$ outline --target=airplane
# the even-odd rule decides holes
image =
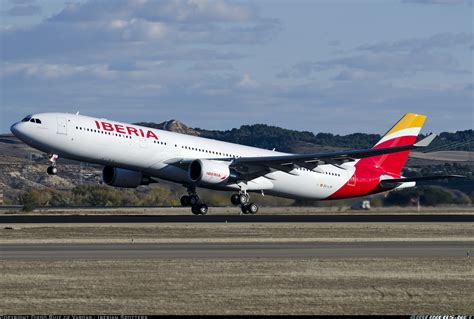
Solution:
[[[456,175],[433,176],[404,178],[401,172],[411,150],[428,146],[437,135],[433,134],[415,143],[427,116],[407,112],[371,149],[365,149],[309,154],[291,154],[220,141],[87,116],[67,113],[39,113],[29,115],[11,126],[11,132],[23,142],[47,154],[51,163],[46,172],[51,175],[58,174],[57,162],[60,157],[103,165],[102,179],[105,184],[116,187],[132,188],[156,182],[160,179],[181,184],[187,189],[187,194],[181,197],[181,206],[190,206],[194,215],[208,214],[208,206],[197,196],[196,187],[235,192],[230,198],[232,205],[239,206],[243,214],[256,214],[259,208],[250,198],[250,193],[259,193],[294,199],[331,200],[363,196],[398,189],[415,186],[417,181],[461,177]]]

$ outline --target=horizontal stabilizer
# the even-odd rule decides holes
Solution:
[[[393,186],[394,184],[398,184],[412,182],[443,179],[456,178],[465,178],[465,176],[459,175],[440,175],[438,176],[433,176],[413,177],[404,178],[392,179],[388,179],[380,181],[380,184],[382,187],[387,186]]]
[[[416,147],[425,147],[429,146],[431,142],[435,139],[437,135],[435,134],[430,134],[430,135],[418,142],[413,145]]]

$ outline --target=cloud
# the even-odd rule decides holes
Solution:
[[[431,5],[453,5],[468,4],[472,5],[473,4],[473,0],[404,0],[401,2],[406,3],[411,3]]]
[[[304,61],[294,64],[291,68],[280,71],[276,76],[282,78],[308,78],[326,71],[336,71],[340,72],[332,79],[339,80],[360,80],[380,78],[397,78],[409,76],[422,72],[439,72],[445,74],[468,74],[473,71],[462,65],[450,51],[456,48],[469,49],[473,41],[472,34],[464,33],[441,33],[425,38],[411,38],[390,42],[383,42],[361,45],[347,52],[345,56],[319,61]]]
[[[207,44],[219,46],[230,45],[252,45],[264,43],[277,34],[281,28],[278,20],[259,17],[257,8],[252,5],[230,2],[222,0],[178,0],[170,2],[139,0],[126,1],[122,0],[113,1],[100,0],[69,4],[61,12],[28,29],[14,29],[2,30],[3,58],[9,60],[17,59],[67,57],[74,59],[78,57],[99,58],[107,54],[124,56],[139,51],[142,55],[147,52],[155,52],[177,47],[201,44]]]
[[[29,16],[38,15],[41,13],[42,9],[40,6],[36,5],[16,5],[4,11],[4,14],[8,16]]]
[[[22,63],[15,64],[7,63],[2,66],[1,76],[18,75],[27,78],[52,79],[83,75],[92,75],[104,78],[110,78],[114,76],[113,71],[108,68],[107,65],[87,65],[55,64]]]
[[[457,73],[470,72],[466,70],[459,69],[459,64],[455,58],[451,55],[446,53],[420,52],[412,52],[410,53],[375,53],[361,54],[315,62],[301,62],[292,66],[290,70],[284,70],[276,75],[281,78],[290,77],[298,78],[305,77],[307,78],[319,73],[333,70],[344,69],[340,74],[333,79],[338,80],[360,80],[370,78],[390,78],[403,77],[420,72],[432,72]]]
[[[378,124],[387,123],[387,119],[395,120],[407,112],[417,112],[429,115],[429,125],[435,130],[456,130],[472,127],[472,68],[467,59],[472,41],[472,33],[438,33],[425,38],[407,38],[394,41],[383,41],[357,46],[333,57],[310,61],[301,61],[281,70],[276,74],[277,78],[285,78],[282,87],[272,93],[272,102],[277,105],[290,105],[293,112],[305,114],[305,118],[318,118],[317,131],[324,131],[325,123],[331,123],[329,130],[340,132],[353,132],[357,130],[376,132],[380,133],[387,129]],[[346,120],[340,122],[341,118],[358,118],[357,125],[350,123]],[[283,114],[283,107],[275,107],[271,107]],[[361,118],[361,114],[367,115],[369,120]],[[286,114],[287,118],[291,119],[291,114]],[[291,123],[299,123],[296,119]],[[446,124],[448,117],[451,122]]]
[[[285,78],[296,77],[294,78],[303,77],[309,77],[312,73],[318,69],[317,64],[317,62],[307,61],[302,61],[293,65],[289,70],[287,69],[280,71],[277,75],[278,78]]]
[[[374,79],[378,78],[377,74],[373,72],[368,71],[361,69],[348,69],[340,72],[334,79],[340,81],[358,81],[365,80]]]
[[[51,19],[52,21],[83,22],[94,21],[116,17],[123,19],[140,18],[149,21],[174,22],[185,23],[204,23],[204,24],[216,22],[245,22],[254,20],[258,18],[256,8],[250,5],[239,4],[221,0],[186,0],[164,1],[133,0],[129,1],[125,0],[117,0],[113,2],[106,0],[87,1],[82,4],[70,4],[58,14]]]
[[[243,124],[260,122],[298,129],[347,133],[358,130],[382,133],[406,111],[426,113],[437,127],[458,129],[472,126],[472,84],[467,79],[473,73],[457,75],[465,67],[466,49],[474,43],[469,38],[470,33],[441,33],[425,38],[407,38],[396,41],[383,41],[357,45],[348,52],[343,42],[324,40],[330,50],[337,48],[346,50],[341,54],[321,53],[319,60],[303,60],[280,71],[278,75],[286,80],[270,79],[266,74],[275,60],[288,61],[288,51],[275,51],[275,58],[269,59],[264,55],[272,46],[259,50],[253,49],[272,40],[283,27],[278,20],[262,16],[261,8],[247,2],[215,1],[166,1],[125,0],[109,1],[99,0],[68,5],[65,9],[40,23],[27,28],[3,27],[1,32],[2,58],[0,65],[0,81],[2,85],[2,112],[0,122],[6,132],[12,122],[28,113],[51,111],[68,112],[80,110],[84,114],[132,122],[147,119],[155,121],[177,118],[192,126],[211,128],[231,128]],[[460,118],[450,121],[444,119],[453,114]]]
[[[364,50],[374,52],[384,52],[405,51],[424,50],[445,49],[449,49],[458,46],[469,46],[473,41],[473,35],[466,33],[439,33],[427,38],[412,38],[391,42],[380,42],[357,47],[356,50]]]
[[[237,83],[237,87],[239,88],[246,89],[254,89],[258,87],[258,84],[256,80],[252,78],[253,77],[249,74],[247,73],[242,76],[241,80]]]
[[[393,76],[411,74],[421,71],[454,71],[458,64],[452,55],[444,53],[420,52],[413,52],[409,53],[385,53],[357,55],[342,58],[338,58],[314,64],[314,68],[332,68],[337,66],[384,73]]]
[[[206,71],[230,71],[235,70],[234,66],[230,63],[222,62],[197,62],[192,65],[192,66],[188,68],[188,71],[199,71],[197,72]]]

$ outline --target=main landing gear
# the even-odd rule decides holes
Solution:
[[[182,196],[180,200],[183,207],[191,207],[192,214],[199,215],[206,215],[208,211],[208,206],[204,203],[202,201],[197,194],[195,187],[188,187],[188,195]],[[236,206],[240,206],[242,214],[256,214],[259,208],[255,203],[251,203],[249,194],[245,192],[239,192],[241,193],[231,195],[231,200],[232,204]]]
[[[197,194],[195,188],[193,187],[189,187],[188,190],[188,194],[190,195],[185,195],[181,197],[180,202],[181,200],[181,205],[185,207],[190,206],[191,208],[192,213],[196,215],[206,215],[208,211],[208,206],[204,203],[201,200]]]
[[[242,214],[256,214],[258,211],[258,206],[254,203],[250,203],[250,196],[247,192],[244,193],[240,192],[242,193],[234,194],[231,197],[231,201],[234,206],[240,205],[241,210]]]
[[[49,160],[52,164],[47,169],[47,173],[50,175],[56,175],[58,171],[57,167],[56,162],[58,158],[58,155],[56,154],[48,154],[48,158]]]

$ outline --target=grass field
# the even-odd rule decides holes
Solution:
[[[438,241],[455,240],[474,240],[474,228],[472,224],[466,223],[431,223],[427,224],[413,223],[392,223],[388,224],[376,223],[298,223],[270,224],[259,223],[251,224],[241,223],[183,224],[45,224],[0,225],[0,243],[128,243],[132,241],[139,243],[155,242],[159,243],[174,242],[245,242],[262,241],[267,242],[278,241],[393,241],[434,240]]]
[[[119,260],[36,262],[0,262],[1,277],[0,291],[3,313],[127,313],[164,314],[415,314],[419,313],[442,314],[457,314],[472,313],[474,305],[474,280],[473,265],[469,259],[431,258],[378,258],[268,259],[238,259]]]

